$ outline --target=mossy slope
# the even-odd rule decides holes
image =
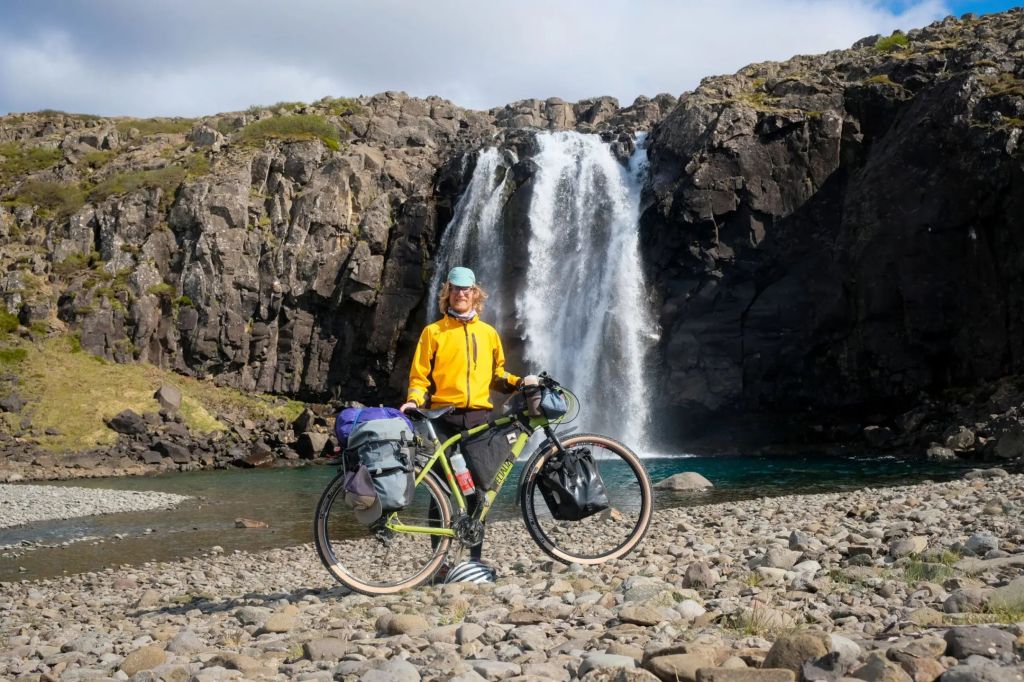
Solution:
[[[242,393],[207,382],[175,374],[148,364],[115,364],[81,351],[73,338],[65,336],[34,343],[5,343],[8,352],[0,356],[0,369],[14,377],[3,392],[13,391],[28,403],[20,415],[4,413],[0,428],[8,433],[19,433],[21,419],[26,416],[31,419],[32,438],[43,448],[53,451],[77,451],[113,443],[117,435],[106,426],[105,420],[128,408],[140,413],[157,411],[161,408],[152,395],[162,384],[169,383],[179,387],[183,395],[181,414],[193,433],[209,433],[227,429],[221,415],[230,415],[234,419],[259,420],[273,418],[294,419],[303,407],[301,403]],[[59,430],[59,435],[44,435],[48,428]]]

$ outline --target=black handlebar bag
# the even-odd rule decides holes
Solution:
[[[539,473],[537,484],[552,515],[557,521],[578,521],[607,509],[610,505],[596,462],[590,450],[585,447],[567,449],[563,455],[556,455],[548,460]]]

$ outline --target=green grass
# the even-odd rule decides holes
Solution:
[[[80,186],[48,181],[31,180],[22,184],[13,197],[13,204],[18,205],[34,206],[58,217],[66,217],[81,208],[85,201],[85,194]]]
[[[111,150],[96,150],[98,151],[89,152],[82,156],[82,162],[91,168],[96,169],[101,168],[112,160],[117,153]]]
[[[907,582],[915,584],[921,582],[937,582],[942,581],[955,575],[958,572],[950,566],[943,563],[936,563],[917,560],[911,560],[905,568],[904,575]]]
[[[28,357],[28,351],[23,348],[0,348],[0,366],[9,367],[13,365],[17,365],[25,361]]]
[[[960,624],[975,625],[995,623],[1006,624],[1011,624],[1024,622],[1024,603],[1016,604],[1001,604],[997,605],[987,604],[978,613],[967,613],[951,618],[951,624]]]
[[[211,173],[211,163],[209,158],[202,152],[195,152],[186,157],[182,163],[186,170],[189,178],[199,177]]]
[[[70,255],[62,261],[54,264],[52,269],[55,274],[66,276],[95,268],[102,263],[99,252],[92,251],[87,254],[78,253]]]
[[[227,136],[238,131],[241,126],[236,121],[227,119],[218,119],[216,125],[216,129],[223,135]]]
[[[129,193],[143,188],[163,190],[165,198],[173,197],[177,189],[187,179],[208,174],[211,169],[210,162],[202,152],[195,152],[180,162],[157,169],[116,173],[105,179],[90,190],[87,197],[93,203],[101,202],[111,196]]]
[[[60,110],[50,109],[45,109],[29,113],[45,118],[51,118],[62,117],[76,119],[86,121],[94,121],[99,120],[102,118],[98,115],[79,113],[71,113]]]
[[[329,148],[336,151],[341,148],[337,128],[320,115],[295,115],[262,119],[246,126],[239,132],[239,140],[243,143],[253,145],[261,145],[270,140],[297,141],[319,139]]]
[[[147,294],[155,295],[169,299],[177,293],[176,289],[173,285],[166,283],[161,283],[152,286],[147,289]]]
[[[195,119],[181,118],[152,118],[148,119],[131,119],[121,120],[116,123],[117,130],[123,135],[127,135],[132,128],[136,128],[143,137],[159,134],[181,134],[189,132],[195,123]]]
[[[42,147],[26,147],[18,142],[0,143],[0,179],[14,178],[49,168],[59,162],[63,157],[63,152],[59,149],[53,149]]]
[[[172,195],[186,178],[187,172],[183,166],[170,165],[163,168],[153,170],[124,172],[113,175],[96,185],[88,194],[88,198],[91,202],[98,203],[111,196],[133,192],[142,188],[157,189],[162,189],[166,195]]]
[[[323,102],[327,107],[327,114],[331,116],[343,116],[349,114],[362,114],[365,110],[362,104],[355,98],[325,98]]]
[[[907,48],[909,44],[909,40],[907,36],[900,31],[896,31],[888,37],[882,38],[875,44],[875,49],[880,52],[890,53]]]
[[[293,422],[305,405],[268,396],[246,394],[236,390],[217,386],[211,382],[178,375],[145,363],[119,364],[82,352],[78,336],[64,335],[32,344],[24,343],[12,348],[0,349],[0,361],[18,376],[18,393],[31,405],[30,412],[34,427],[40,431],[52,426],[63,432],[61,436],[39,436],[40,446],[51,451],[77,451],[114,442],[116,435],[103,422],[126,408],[141,413],[161,409],[152,394],[164,383],[175,384],[183,393],[181,413],[192,432],[207,433],[226,429],[214,416],[221,411],[232,411],[254,420],[283,418]],[[122,350],[132,350],[131,340],[123,339]]]
[[[0,339],[4,338],[9,334],[17,330],[19,323],[18,317],[10,313],[6,309],[0,308]]]

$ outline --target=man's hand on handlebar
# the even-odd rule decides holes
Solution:
[[[417,403],[413,401],[408,401],[400,406],[399,409],[403,414],[407,412],[407,410],[418,407]]]

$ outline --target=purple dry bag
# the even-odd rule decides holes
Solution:
[[[402,418],[409,425],[410,433],[415,433],[412,424],[408,417],[396,408],[388,407],[374,407],[356,408],[345,408],[337,415],[334,430],[340,445],[343,449],[347,447],[348,438],[355,425],[359,423],[379,419]]]

